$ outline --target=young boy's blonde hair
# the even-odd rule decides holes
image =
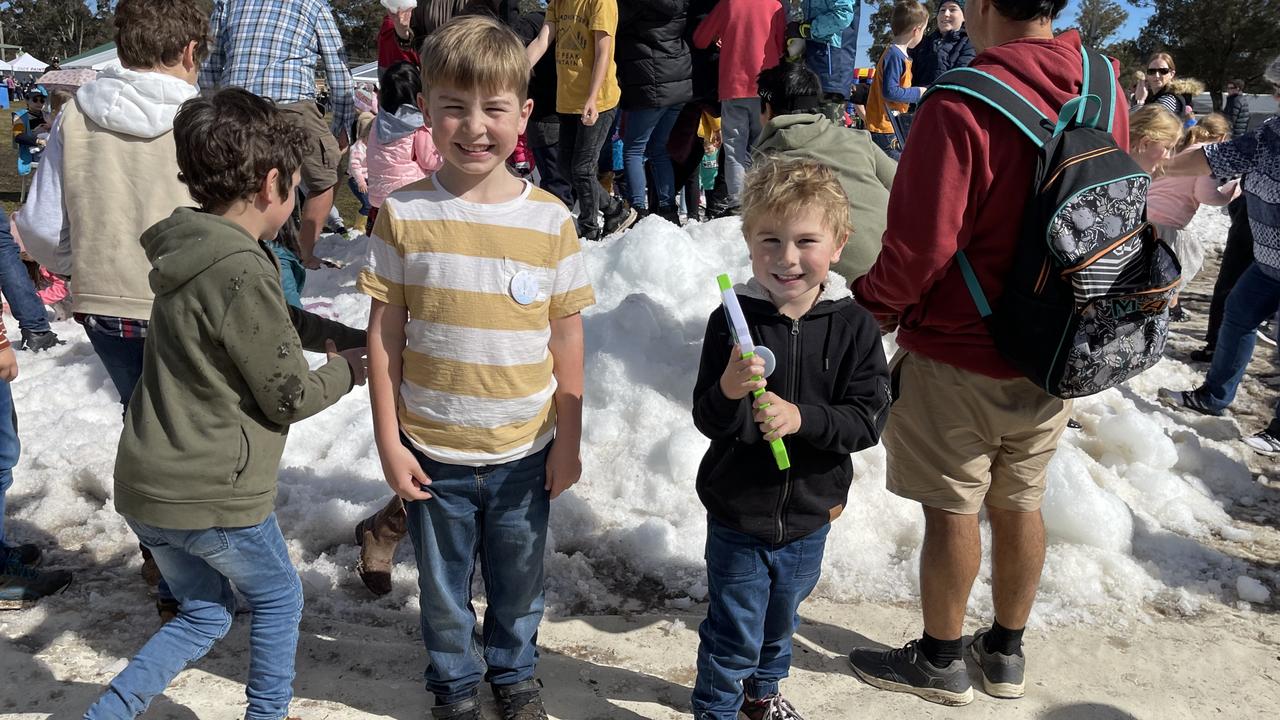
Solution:
[[[814,161],[805,159],[789,159],[778,156],[768,156],[759,159],[746,176],[741,196],[741,209],[744,231],[749,234],[764,217],[792,217],[801,208],[817,209],[838,245],[846,241],[852,230],[848,197],[836,176],[828,167]]]
[[[429,94],[432,85],[444,85],[461,89],[478,89],[484,92],[514,92],[522,102],[527,99],[530,70],[524,45],[513,31],[492,18],[476,15],[454,18],[433,32],[424,43],[421,52],[421,73],[423,95]]]
[[[1158,103],[1143,106],[1130,115],[1129,144],[1131,149],[1135,149],[1141,140],[1162,143],[1171,148],[1176,146],[1181,137],[1183,123],[1175,116]]]

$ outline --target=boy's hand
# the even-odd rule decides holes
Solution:
[[[367,348],[363,347],[350,349],[340,352],[336,350],[336,345],[331,338],[324,342],[328,359],[332,360],[336,357],[342,357],[350,367],[353,379],[353,385],[358,386],[365,384],[367,377]]]
[[[587,102],[581,115],[581,121],[583,126],[590,127],[595,124],[599,116],[599,112],[596,106],[596,102],[595,98],[588,98]]]
[[[546,467],[546,479],[545,488],[550,494],[550,499],[554,500],[561,494],[579,481],[582,469],[578,443],[562,442],[554,442],[549,452]]]
[[[397,441],[393,448],[385,452],[379,449],[379,454],[386,482],[396,495],[407,501],[417,501],[431,499],[432,495],[424,488],[432,482],[410,450]]]
[[[755,414],[754,418],[764,436],[765,441],[771,441],[797,432],[801,425],[801,417],[798,407],[782,399],[772,392],[765,392],[754,403]]]
[[[740,345],[734,344],[731,357],[720,380],[720,387],[725,397],[731,400],[739,400],[754,390],[763,388],[767,385],[764,377],[765,365],[764,360],[758,355],[753,354],[750,358],[742,358]],[[760,380],[751,380],[758,376]]]
[[[12,346],[0,351],[0,380],[7,382],[12,382],[18,376],[18,368],[15,351]]]

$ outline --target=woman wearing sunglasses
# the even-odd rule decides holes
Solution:
[[[1180,118],[1184,116],[1184,102],[1173,90],[1173,82],[1177,74],[1173,58],[1167,53],[1161,52],[1153,55],[1147,62],[1145,84],[1138,87],[1135,96],[1136,105],[1159,103],[1176,116]]]

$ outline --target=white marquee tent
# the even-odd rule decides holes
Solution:
[[[63,69],[89,69],[100,71],[112,64],[118,64],[118,56],[117,49],[114,43],[107,43],[78,56],[69,59],[60,64]]]
[[[10,67],[11,71],[18,75],[36,75],[44,72],[48,64],[40,60],[27,53],[24,53],[10,63]]]

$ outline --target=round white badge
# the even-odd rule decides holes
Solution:
[[[509,289],[511,297],[518,303],[522,305],[529,305],[537,300],[540,289],[538,280],[532,272],[522,270],[516,273],[511,279]]]

